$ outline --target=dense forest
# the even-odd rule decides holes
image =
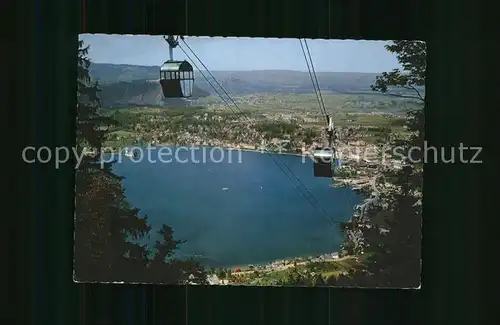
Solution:
[[[172,228],[164,224],[159,231],[161,240],[156,241],[155,247],[149,247],[136,243],[142,238],[148,237],[151,231],[147,217],[128,203],[125,197],[121,178],[114,174],[111,169],[112,164],[99,164],[100,150],[108,132],[106,128],[117,123],[111,117],[98,114],[100,103],[98,96],[99,86],[89,75],[90,62],[87,56],[88,50],[80,40],[78,53],[77,110],[77,127],[76,131],[77,149],[80,153],[85,148],[94,148],[96,153],[87,155],[76,171],[75,179],[75,218],[74,277],[76,281],[163,283],[177,284],[194,283],[202,284],[206,282],[206,276],[201,265],[191,260],[182,261],[172,258],[174,252],[183,241],[175,240]]]

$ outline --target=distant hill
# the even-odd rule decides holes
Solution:
[[[157,82],[159,75],[159,66],[145,66],[92,63],[90,67],[90,73],[92,77],[100,82],[102,89],[101,96],[104,106],[143,105],[159,105],[164,104],[160,86]],[[263,70],[261,71],[210,71],[213,75],[229,94],[235,96],[262,93],[301,94],[315,92],[308,72],[280,70]],[[373,73],[351,73],[329,72],[318,72],[317,76],[322,92],[328,93],[347,94],[372,93],[371,88],[377,74]],[[201,97],[217,94],[198,70],[195,75],[195,88],[194,92],[197,97]],[[208,78],[209,76],[205,71],[204,73]],[[217,85],[212,81],[219,91]]]
[[[101,103],[104,108],[112,108],[142,106],[164,106],[181,107],[187,104],[183,99],[177,99],[173,98],[169,99],[164,98],[159,82],[146,80],[136,80],[132,81],[121,81],[113,83],[109,82],[101,84],[101,91],[99,95],[101,100]],[[209,96],[211,94],[195,86],[193,88],[193,99]]]

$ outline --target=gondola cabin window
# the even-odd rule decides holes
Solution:
[[[160,67],[160,82],[164,96],[167,98],[184,98],[191,97],[194,83],[194,74],[193,69],[190,63],[186,61],[167,61]]]

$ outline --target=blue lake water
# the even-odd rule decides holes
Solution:
[[[339,229],[339,222],[348,220],[353,212],[353,206],[361,201],[362,197],[347,188],[330,188],[331,180],[326,178],[314,178],[312,160],[290,155],[272,155],[248,151],[224,151],[222,157],[220,150],[212,155],[216,162],[210,160],[210,148],[194,152],[178,151],[177,158],[167,163],[158,161],[158,149],[151,151],[151,158],[136,162],[126,157],[112,167],[116,174],[124,177],[125,194],[130,202],[148,216],[149,222],[155,231],[163,224],[171,225],[176,239],[186,240],[177,253],[178,258],[195,258],[208,267],[228,267],[239,265],[257,264],[294,256],[307,256],[337,251],[344,238]],[[308,201],[297,187],[304,193],[314,195]],[[171,157],[175,156],[174,148],[169,147]],[[276,162],[287,172],[288,176],[277,166]],[[151,238],[149,244],[153,245],[155,238]],[[296,177],[303,183],[302,187]]]

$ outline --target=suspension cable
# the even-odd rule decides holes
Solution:
[[[340,222],[334,220],[330,217],[328,212],[314,196],[309,190],[302,182],[293,172],[287,164],[278,156],[278,161],[275,158],[276,155],[272,155],[272,154],[266,151],[266,154],[270,155],[274,162],[287,178],[293,183],[295,187],[308,201],[312,206],[321,210],[329,222],[333,225]],[[222,90],[231,101],[235,107],[239,110],[242,115],[246,117],[249,122],[252,123],[251,119],[244,112],[237,104],[217,80],[201,60],[187,43],[184,39],[181,39],[186,47],[190,50],[193,55],[199,62],[204,68],[207,73],[213,78],[216,83]],[[184,49],[179,44],[179,48],[183,51],[187,58],[191,61],[197,70],[201,71],[197,65],[194,61]],[[301,188],[297,186],[291,178],[290,174],[298,181],[299,185],[303,187],[306,192],[304,192]],[[283,166],[290,172],[288,174],[283,168]],[[263,138],[264,138],[262,134],[258,134]],[[281,165],[277,162],[280,161]]]
[[[298,187],[294,184],[297,189],[301,194],[305,196],[308,201],[314,206],[312,207],[318,208],[314,204],[310,199],[310,197],[316,200],[317,204],[322,205],[315,198],[307,189],[300,180],[293,172],[284,161],[278,158],[282,164],[281,166],[268,151],[266,153],[272,156],[273,160],[276,164],[289,180],[293,182],[288,173],[283,169],[282,165],[286,167],[289,171],[309,193],[309,196],[306,195],[303,190]],[[217,81],[213,75],[203,63],[196,55],[192,49],[190,49],[193,54],[203,66],[216,82],[219,86],[232,101],[235,106],[240,112],[244,116],[251,122],[252,122],[249,117],[245,115],[245,113],[234,101],[231,97]],[[202,72],[199,68],[183,48],[179,46],[189,60],[192,61],[195,68]],[[328,212],[322,206],[322,210],[328,215]],[[234,112],[234,110],[229,106],[230,110]],[[186,42],[185,45],[189,48]]]
[[[208,77],[202,72],[204,71],[199,70],[194,63],[194,61],[188,56],[186,52],[184,52],[190,61],[192,61],[195,66],[203,77],[216,93],[222,100],[227,107],[231,109],[231,107],[229,103],[227,101],[220,93],[212,83]],[[179,48],[184,51],[181,47],[182,46],[178,45]]]
[[[328,114],[324,104],[323,98],[319,84],[315,70],[313,62],[306,39],[304,39],[304,43],[307,50],[308,55],[311,65],[312,70],[316,84],[319,96],[323,110],[323,111],[327,117]]]
[[[328,212],[326,210],[315,198],[307,189],[304,185],[293,173],[293,172],[283,160],[279,159],[279,163],[271,153],[267,152],[265,153],[269,155],[273,158],[273,162],[277,165],[281,172],[291,181],[294,186],[306,199],[314,208],[320,208],[321,212],[325,213],[325,216],[330,224],[333,228],[337,222],[333,220],[328,216]],[[306,190],[309,194],[305,193],[303,189],[296,185],[294,181],[290,176],[292,174]],[[196,69],[201,71],[195,62],[191,59],[189,55],[185,52],[186,57],[191,60]],[[235,105],[243,115],[249,119],[239,107]],[[229,109],[234,113],[236,113],[232,107],[228,106]],[[289,170],[289,173],[283,169],[283,166]],[[316,202],[312,201],[313,198]],[[181,46],[181,50],[183,50]]]
[[[313,89],[317,99],[321,113],[323,113],[327,119],[327,123],[328,121],[327,115],[326,113],[322,108],[320,97],[319,97],[315,82],[312,74],[308,57],[307,57],[305,49],[301,39],[299,39],[299,44],[300,42],[301,47],[306,63],[309,75],[312,83]]]
[[[328,117],[328,113],[324,104],[324,102],[320,87],[319,86],[319,82],[315,71],[313,62],[306,39],[303,39],[306,49],[304,52],[304,47],[302,44],[302,39],[299,39],[306,62],[313,86],[314,90],[315,90],[319,105],[320,105],[320,109],[326,117],[327,115]],[[341,93],[342,92],[337,89],[333,88],[329,88],[339,93]],[[312,65],[312,72],[309,66],[309,60],[310,62],[311,67]],[[309,54],[307,57],[306,52],[306,51]],[[316,91],[317,88],[317,93]]]

